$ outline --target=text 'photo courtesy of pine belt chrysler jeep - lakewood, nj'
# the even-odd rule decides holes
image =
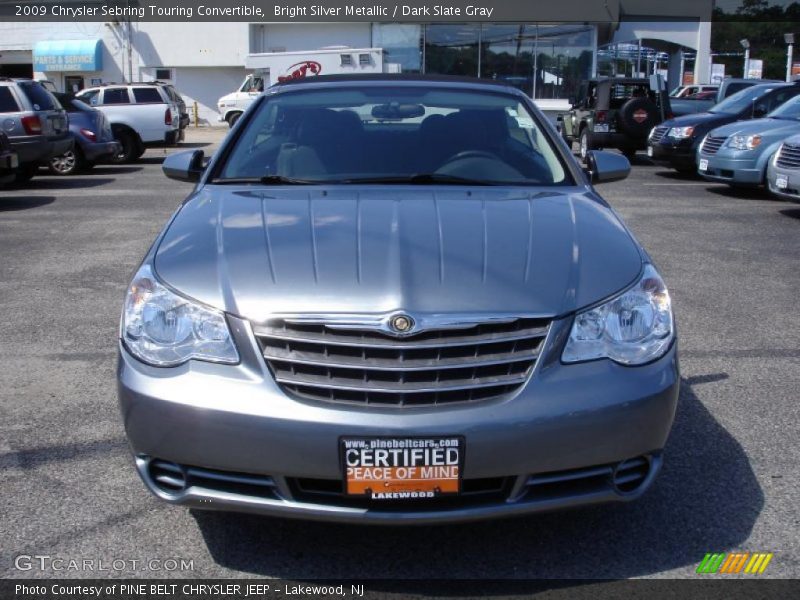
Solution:
[[[554,126],[522,91],[498,82],[451,77],[379,74],[358,76],[336,75],[289,80],[266,89],[245,111],[210,161],[200,149],[169,155],[162,166],[166,177],[196,184],[147,251],[126,292],[119,331],[118,399],[135,466],[146,487],[161,500],[188,507],[341,522],[384,524],[461,522],[595,504],[636,500],[650,488],[658,474],[676,410],[680,385],[676,325],[669,293],[656,264],[593,185],[626,178],[631,164],[619,153],[588,151],[585,168],[578,164]]]

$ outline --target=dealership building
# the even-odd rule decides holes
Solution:
[[[585,22],[555,22],[543,14],[542,22],[508,23],[399,23],[365,22],[338,23],[156,22],[141,21],[0,23],[0,75],[52,80],[59,90],[72,90],[109,82],[167,80],[175,85],[190,106],[197,102],[200,123],[216,124],[218,98],[240,88],[246,75],[258,69],[268,83],[293,74],[293,66],[314,60],[321,49],[328,58],[324,72],[395,72],[463,75],[505,81],[527,92],[545,109],[560,109],[582,80],[593,75],[610,76],[662,73],[673,87],[692,75],[696,83],[710,80],[710,22],[713,0],[674,0],[654,9],[655,3],[642,0],[612,0],[590,3],[580,0],[560,0],[559,5],[574,3]],[[330,62],[330,53],[338,54],[335,63]]]

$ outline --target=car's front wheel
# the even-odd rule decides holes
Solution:
[[[238,112],[231,114],[227,119],[229,126],[229,128],[233,128],[234,126],[241,116],[242,113]]]

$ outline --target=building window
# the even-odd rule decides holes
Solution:
[[[384,62],[389,72],[417,73],[422,72],[422,26],[418,24],[377,23],[372,26],[372,46],[384,50]]]
[[[353,63],[352,59],[352,55],[348,54],[341,54],[340,56],[341,62],[341,66],[351,66]]]
[[[366,53],[361,53],[363,54],[359,54],[359,65],[363,66],[367,66],[371,64],[371,60],[370,55]]]
[[[480,26],[472,24],[428,24],[425,30],[425,73],[478,77],[479,72]]]
[[[158,80],[172,80],[172,69],[160,68],[155,70],[155,78]]]

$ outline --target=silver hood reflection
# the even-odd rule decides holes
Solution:
[[[506,188],[452,189],[412,186],[261,187],[205,186],[181,209],[158,246],[153,264],[160,278],[183,294],[257,323],[276,313],[384,313],[400,309],[414,313],[512,313],[551,316],[565,314],[608,297],[633,282],[642,269],[640,248],[614,213],[580,188],[568,188],[567,193]]]

